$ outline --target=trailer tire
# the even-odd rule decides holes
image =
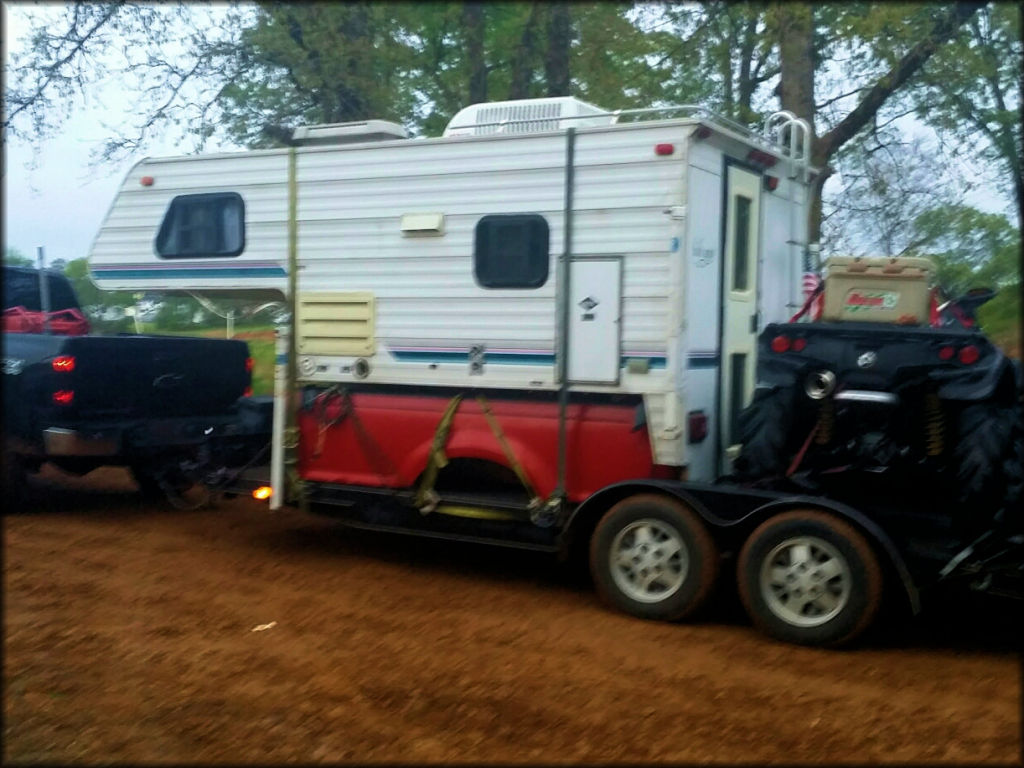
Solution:
[[[747,539],[741,550],[737,565],[737,579],[741,600],[755,626],[773,638],[796,644],[835,647],[850,643],[867,629],[876,617],[882,602],[883,575],[877,558],[866,538],[849,524],[832,515],[814,510],[793,510],[775,516],[762,523]]]
[[[1018,486],[1020,469],[1013,466],[1016,450],[1017,434],[1020,429],[1020,419],[1016,409],[989,403],[976,403],[965,406],[960,414],[954,456],[959,501],[967,506],[997,509],[1007,500],[1007,494],[1013,490],[1015,475]]]
[[[787,458],[786,448],[794,425],[794,390],[790,387],[778,387],[773,389],[763,389],[756,391],[752,402],[739,416],[741,451],[735,462],[736,475],[746,479],[755,479],[780,475],[785,471]]]
[[[590,547],[591,574],[598,594],[604,602],[614,608],[644,619],[674,621],[690,616],[704,605],[713,590],[719,572],[719,554],[715,543],[697,514],[677,500],[654,494],[639,494],[622,500],[605,513],[594,530]]]

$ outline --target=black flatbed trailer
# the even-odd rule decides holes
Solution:
[[[736,569],[742,600],[759,628],[786,641],[816,645],[841,645],[859,635],[875,617],[883,596],[915,614],[922,610],[932,589],[944,584],[956,584],[1010,597],[1024,598],[1024,539],[958,525],[957,510],[937,507],[950,503],[924,487],[897,483],[884,474],[856,473],[831,479],[830,493],[808,492],[793,478],[762,487],[725,477],[711,483],[639,478],[607,486],[548,522],[541,519],[516,492],[473,494],[440,491],[440,502],[427,514],[414,506],[416,491],[304,482],[297,502],[315,514],[329,516],[350,527],[548,552],[563,560],[588,559],[600,595],[615,607],[645,618],[680,619],[701,608],[722,570]],[[772,585],[756,586],[758,573],[785,567],[782,549],[775,567],[763,552],[755,563],[760,540],[779,541],[779,527],[798,553],[807,549],[810,568],[846,558],[845,584],[824,582],[846,606],[866,600],[865,615],[824,629],[809,619],[808,627],[781,627],[764,607]],[[660,601],[635,600],[615,588],[615,578],[600,564],[630,548],[629,526],[641,521],[656,533],[664,520],[678,526],[690,562],[704,558],[716,561],[703,564],[705,583],[688,599],[663,608]],[[228,489],[241,494],[268,481],[267,467],[255,467]],[[689,571],[687,579],[703,580]]]

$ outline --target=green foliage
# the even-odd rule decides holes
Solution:
[[[931,125],[946,139],[948,152],[972,158],[989,171],[986,176],[1004,193],[1016,201],[1018,209],[1024,204],[1024,176],[1022,170],[1022,145],[1021,96],[1024,81],[1021,7],[1014,3],[995,2],[987,4],[960,30],[956,38],[943,48],[929,61],[909,94],[913,99],[918,117]]]
[[[933,259],[939,268],[938,279],[947,294],[953,296],[980,285],[996,288],[1009,287],[1019,282],[1020,231],[1002,214],[986,213],[966,205],[945,205],[921,213],[914,221],[914,230],[917,241],[915,252]]]
[[[255,147],[285,144],[295,125],[352,121],[376,117],[400,121],[411,112],[412,98],[405,80],[412,63],[412,48],[403,36],[402,19],[411,12],[407,5],[356,2],[294,4],[262,3],[252,24],[241,31],[236,59],[244,63],[245,75],[226,85],[222,93],[223,120],[232,140]]]
[[[32,260],[17,249],[6,245],[4,251],[3,264],[10,266],[26,266],[31,267],[35,265]]]
[[[1006,349],[1019,355],[1021,319],[1020,286],[1020,232],[1004,215],[987,213],[965,205],[946,205],[924,212],[915,219],[913,226],[919,242],[915,254],[930,257],[938,267],[938,281],[947,297],[954,298],[975,287],[986,287],[998,290],[997,296],[980,308],[978,317],[983,330]]]

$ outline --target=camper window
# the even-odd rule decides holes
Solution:
[[[485,288],[536,288],[542,286],[547,280],[549,272],[549,227],[544,217],[537,214],[517,214],[513,215],[487,215],[478,221],[475,232],[474,273],[478,284]]]
[[[750,261],[749,246],[751,199],[738,194],[735,199],[736,206],[735,227],[735,250],[732,291],[746,291],[749,287],[749,276]]]
[[[241,197],[236,193],[214,193],[176,196],[172,201],[162,223],[155,244],[157,253],[161,258],[231,257],[239,255],[244,248],[244,205]]]

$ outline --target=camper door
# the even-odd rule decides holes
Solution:
[[[740,441],[738,421],[739,413],[750,402],[755,384],[757,330],[758,260],[761,179],[758,174],[730,165],[727,170],[725,247],[723,268],[721,350],[720,444],[722,448],[721,467],[726,471]]]

